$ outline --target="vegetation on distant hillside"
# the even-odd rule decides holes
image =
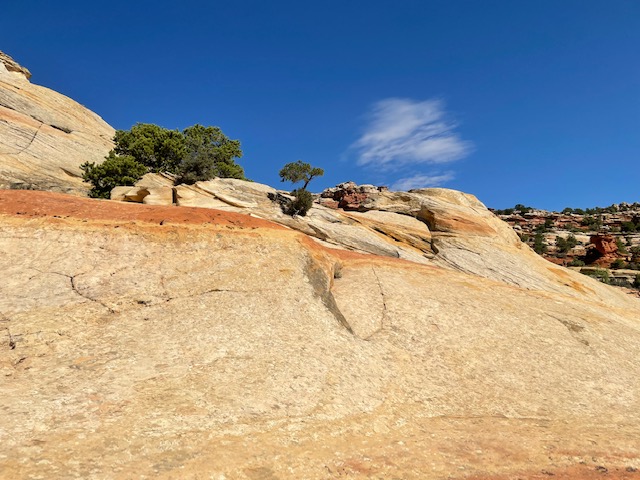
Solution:
[[[324,170],[317,167],[313,167],[308,163],[299,160],[296,162],[292,162],[287,164],[280,170],[279,175],[282,182],[288,181],[294,183],[305,182],[302,187],[291,192],[294,197],[293,201],[285,210],[287,214],[305,216],[313,203],[313,196],[306,189],[310,181],[314,178],[324,175]]]
[[[239,140],[231,140],[217,127],[196,124],[183,130],[169,130],[156,125],[138,123],[129,130],[118,130],[114,137],[115,146],[103,164],[98,165],[86,163],[81,166],[84,172],[83,179],[92,183],[91,196],[99,196],[105,198],[109,197],[108,185],[132,185],[131,178],[137,176],[134,182],[147,172],[167,172],[176,175],[176,183],[186,183],[190,184],[216,177],[245,179],[243,168],[234,161],[242,156]],[[98,168],[108,162],[104,168]]]
[[[640,270],[640,202],[614,204],[607,207],[599,207],[582,209],[567,207],[561,213],[538,210],[531,212],[530,207],[519,204],[509,209],[493,211],[514,228],[522,241],[532,247],[536,252],[554,263],[570,267],[580,267],[580,271],[610,285],[629,287],[640,289],[640,274],[634,279],[627,270]],[[607,244],[604,251],[596,247],[598,241]]]
[[[566,239],[560,236],[556,237],[556,246],[559,253],[566,253],[577,245],[577,240],[574,234],[569,234]]]
[[[597,269],[581,269],[581,273],[594,278],[603,283],[607,284],[611,284],[611,279],[608,270],[596,268]]]
[[[534,251],[539,254],[547,253],[548,247],[541,232],[537,232],[534,238]]]
[[[516,204],[513,208],[509,208],[500,210],[493,210],[496,215],[511,215],[515,213],[522,214],[528,213],[534,211],[533,207],[529,207],[522,204]]]

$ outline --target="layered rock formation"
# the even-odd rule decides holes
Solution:
[[[348,182],[328,191],[313,206],[306,217],[293,217],[283,213],[279,201],[287,198],[286,194],[266,185],[234,179],[216,179],[191,185],[172,186],[172,178],[155,174],[148,174],[134,187],[117,187],[112,193],[113,200],[158,204],[159,197],[165,200],[161,204],[218,209],[260,217],[302,232],[326,246],[408,260],[413,262],[449,268],[505,282],[512,285],[532,289],[543,289],[574,295],[574,288],[563,281],[549,281],[549,271],[563,278],[567,271],[544,262],[525,244],[511,228],[493,214],[472,195],[447,189],[436,188],[398,192],[394,192],[370,186],[360,187]],[[347,210],[340,208],[338,198],[351,198],[345,205]],[[173,188],[173,198],[167,191]],[[357,200],[351,192],[358,194]]]
[[[581,210],[566,209],[562,213],[537,210],[521,206],[522,210],[512,209],[494,211],[499,217],[513,227],[523,241],[531,246],[536,245],[540,254],[553,263],[576,268],[587,267],[580,270],[585,274],[606,273],[605,277],[613,284],[638,290],[640,279],[640,204],[620,203],[604,208]],[[576,245],[561,249],[562,243],[570,239]]]
[[[30,73],[7,55],[0,52],[0,188],[51,190],[84,195],[88,189],[81,179],[80,165],[85,162],[101,162],[112,147],[113,129],[97,115],[71,99],[52,90],[30,83]]]
[[[343,212],[314,207],[307,230],[324,214],[343,215],[360,234],[382,224],[398,232],[398,242],[379,232],[377,239],[407,250],[401,221],[385,223],[392,216],[425,225],[420,235],[435,241],[437,252],[415,254],[437,265],[355,252],[254,216],[228,211],[234,208],[262,216],[258,192],[269,188],[253,184],[255,200],[237,194],[237,185],[228,180],[226,191],[210,185],[217,198],[201,196],[199,188],[181,188],[179,197],[223,202],[228,210],[146,205],[85,199],[47,193],[0,191],[0,266],[6,274],[0,289],[0,327],[5,339],[0,354],[2,427],[0,431],[0,470],[6,478],[228,478],[255,479],[402,478],[576,478],[637,478],[640,465],[640,302],[615,289],[545,261],[519,242],[515,234],[470,195],[439,189],[409,193],[382,193],[372,202],[385,210]]]

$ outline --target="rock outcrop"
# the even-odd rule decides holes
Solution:
[[[513,232],[470,195],[439,189],[407,193],[381,192],[369,203],[385,209],[346,213],[314,206],[309,222],[296,230],[256,217],[268,187],[253,185],[254,197],[241,195],[234,180],[177,190],[194,201],[207,187],[229,210],[147,205],[85,199],[43,192],[0,191],[0,265],[6,276],[0,287],[0,373],[2,377],[0,448],[0,469],[7,478],[245,478],[311,479],[342,478],[599,478],[604,470],[616,478],[636,478],[640,463],[640,301],[592,279],[548,263],[521,244]],[[422,263],[346,250],[301,233],[329,213],[363,232],[380,223],[400,236],[422,224],[439,252]],[[240,202],[257,204],[251,208],[231,205]]]
[[[618,248],[616,242],[616,238],[612,235],[594,235],[590,237],[590,242],[599,253],[603,256],[615,256],[618,251]]]
[[[292,217],[283,213],[278,199],[286,198],[286,194],[266,185],[234,179],[216,179],[205,182],[173,187],[175,203],[179,206],[211,208],[257,216],[302,232],[325,246],[402,259],[421,264],[434,265],[465,272],[525,288],[549,290],[571,295],[575,293],[572,283],[580,279],[578,274],[552,265],[544,261],[519,239],[517,234],[473,196],[452,190],[437,188],[397,192],[370,186],[360,187],[350,182],[340,185],[321,196],[305,217]],[[134,187],[120,187],[112,192],[112,199],[144,203],[150,191],[148,185],[168,185],[169,179],[155,174],[148,174]],[[342,189],[349,195],[354,191],[359,195],[357,204],[350,202],[352,210],[339,208],[332,195],[343,198]],[[169,195],[165,195],[166,205],[173,204]],[[558,277],[550,281],[550,271]],[[572,279],[568,285],[566,275],[570,275]]]
[[[80,165],[85,162],[101,162],[112,147],[113,129],[97,115],[71,99],[49,89],[30,83],[30,73],[7,55],[0,52],[0,188],[49,190],[84,195],[88,189],[81,179]]]
[[[523,210],[511,209],[494,211],[499,217],[513,227],[523,240],[531,246],[538,242],[541,255],[557,265],[572,266],[576,264],[609,268],[616,261],[622,261],[626,267],[640,271],[640,204],[619,203],[603,208],[598,207],[586,210],[576,209],[566,209],[562,212],[552,212],[524,207]],[[559,248],[560,242],[570,238],[574,239],[575,246],[568,248]]]

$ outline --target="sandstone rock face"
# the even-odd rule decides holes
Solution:
[[[615,255],[618,250],[615,237],[611,235],[595,235],[590,237],[590,242],[601,255],[606,256]]]
[[[469,273],[520,287],[536,290],[547,290],[575,296],[575,286],[582,283],[580,274],[551,264],[540,257],[521,241],[515,232],[472,195],[447,189],[436,188],[397,192],[366,186],[362,189],[349,182],[335,188],[357,191],[364,196],[356,211],[324,206],[322,199],[312,207],[306,217],[292,217],[283,213],[275,198],[284,194],[271,187],[253,182],[231,179],[215,179],[210,181],[174,187],[176,203],[181,206],[194,206],[248,214],[269,220],[299,231],[311,237],[324,246],[408,260],[412,262],[437,266]],[[154,174],[147,174],[145,182],[153,182]],[[129,194],[127,200],[132,201],[141,196]],[[597,290],[590,293],[600,296],[603,291]]]
[[[20,79],[24,79],[28,80],[32,77],[30,71],[26,68],[20,65],[12,58],[8,55],[0,51],[0,73],[4,74],[9,73]]]
[[[605,468],[611,478],[638,478],[640,460],[640,302],[611,287],[554,266],[514,242],[506,228],[492,222],[475,198],[456,192],[437,190],[410,193],[411,208],[401,205],[399,194],[386,193],[375,201],[387,210],[333,213],[347,225],[387,225],[398,216],[394,229],[417,233],[424,217],[431,226],[423,238],[449,257],[439,265],[353,252],[314,241],[300,231],[329,220],[311,219],[298,231],[252,216],[212,209],[167,207],[85,199],[50,193],[0,191],[0,267],[6,274],[0,286],[0,411],[0,470],[5,478],[167,478],[312,479],[341,478],[600,478]],[[531,268],[536,282],[520,288],[506,272],[476,275],[458,249],[473,255],[498,249],[500,259],[478,257],[488,267]],[[256,198],[239,195],[236,182],[223,183],[222,196],[260,204],[260,186],[252,186]],[[316,217],[331,211],[313,207]]]
[[[101,162],[112,147],[113,129],[97,115],[76,102],[56,92],[29,82],[30,73],[0,51],[0,188],[51,190],[84,195],[89,188],[82,180],[79,166],[85,162]]]

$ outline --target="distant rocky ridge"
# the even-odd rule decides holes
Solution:
[[[49,190],[81,195],[86,195],[88,187],[81,179],[80,165],[85,162],[101,162],[112,147],[112,139],[115,131],[97,115],[68,97],[44,87],[30,83],[31,72],[0,51],[0,188]]]
[[[533,248],[546,259],[556,264],[578,269],[589,275],[600,275],[600,279],[607,279],[616,285],[638,288],[640,281],[635,279],[640,275],[640,203],[622,203],[603,208],[585,209],[566,209],[562,212],[553,212],[535,209],[519,205],[517,209],[493,210],[499,217],[510,225],[523,241]]]

